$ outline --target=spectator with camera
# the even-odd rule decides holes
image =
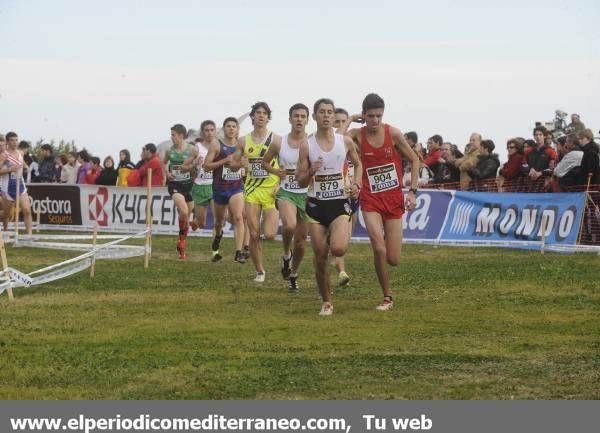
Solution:
[[[443,143],[441,150],[441,157],[439,161],[440,164],[437,172],[434,177],[434,183],[443,184],[450,184],[454,183],[457,184],[460,180],[460,171],[455,164],[456,160],[464,156],[458,149],[456,145],[449,143]]]

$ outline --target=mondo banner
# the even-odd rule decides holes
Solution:
[[[546,244],[557,244],[572,245],[576,243],[581,221],[585,193],[540,194],[536,193],[480,193],[457,191],[420,190],[417,197],[417,206],[413,211],[403,214],[404,238],[410,242],[419,241],[430,243],[443,242],[463,242],[468,241],[493,244],[500,241],[514,246],[533,247],[523,241],[538,242],[544,236]],[[91,227],[97,224],[101,230],[130,230],[144,229],[146,222],[146,204],[148,199],[145,188],[130,188],[84,185],[79,186],[48,184],[31,184],[28,188],[33,199],[33,212],[41,211],[41,224]],[[177,211],[165,187],[153,188],[150,199],[153,219],[153,231],[160,233],[177,233]],[[358,223],[352,237],[358,240],[367,240],[368,236],[362,215],[359,211]],[[204,234],[212,229],[212,214],[209,206]],[[227,224],[224,231],[226,235],[231,235],[231,226]],[[543,226],[547,227],[543,234]]]

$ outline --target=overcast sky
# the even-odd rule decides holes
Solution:
[[[530,136],[535,121],[551,121],[555,109],[580,113],[585,124],[597,133],[600,126],[600,1],[564,1],[368,1],[212,1],[32,1],[0,0],[0,132],[16,131],[25,140],[71,139],[101,158],[109,154],[116,157],[120,148],[129,148],[134,156],[146,142],[159,142],[169,137],[170,127],[176,122],[195,129],[207,117],[220,123],[225,116],[244,114],[255,101],[266,100],[273,109],[272,129],[280,134],[289,131],[287,108],[298,101],[311,106],[318,97],[328,97],[351,112],[358,112],[364,95],[376,91],[386,100],[385,120],[404,131],[415,130],[422,141],[437,133],[462,148],[474,130],[494,140],[504,161],[506,140],[513,136]],[[250,128],[249,122],[243,123],[242,133]]]

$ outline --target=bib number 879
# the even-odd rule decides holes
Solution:
[[[333,181],[331,182],[324,182],[320,183],[320,190],[323,191],[337,190],[338,188],[338,183],[337,181]]]

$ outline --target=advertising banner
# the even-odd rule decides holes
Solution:
[[[455,191],[420,190],[417,196],[417,207],[403,216],[404,238],[410,241],[437,242],[461,242],[470,241],[483,243],[514,242],[514,246],[524,241],[539,242],[544,236],[546,244],[559,244],[572,245],[576,243],[581,221],[585,193],[483,193]],[[33,202],[34,216],[39,209],[41,216],[41,224],[90,227],[97,224],[101,230],[131,231],[144,230],[146,222],[146,204],[150,199],[153,219],[153,232],[174,234],[178,233],[177,210],[165,187],[153,188],[149,199],[145,188],[84,185],[77,186],[49,184],[34,184],[28,186]],[[357,240],[367,240],[368,236],[362,215],[359,211],[357,225],[352,237]],[[212,230],[212,213],[209,206],[204,234]],[[232,235],[231,225],[227,223],[224,230],[226,236]]]

